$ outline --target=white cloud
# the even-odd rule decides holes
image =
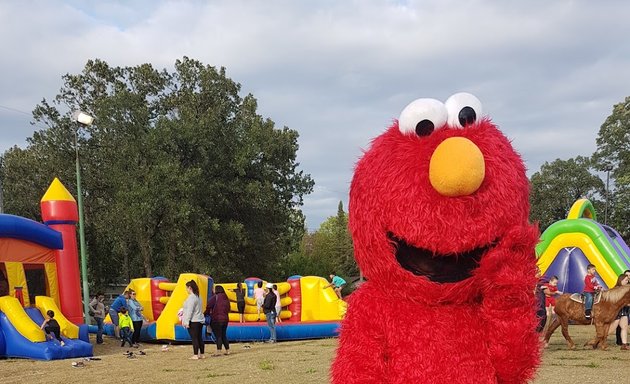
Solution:
[[[593,153],[597,131],[615,103],[627,96],[630,83],[630,49],[626,41],[630,28],[626,20],[630,5],[622,1],[597,2],[549,1],[512,2],[435,0],[401,1],[373,0],[301,2],[289,1],[124,1],[92,2],[76,1],[38,1],[34,10],[32,3],[0,2],[0,38],[5,54],[0,66],[0,105],[29,112],[42,98],[52,99],[60,87],[62,74],[79,72],[88,59],[98,57],[118,67],[150,62],[157,68],[172,67],[175,60],[185,55],[215,66],[225,66],[233,79],[258,98],[260,114],[300,132],[299,160],[303,170],[312,174],[319,187],[305,201],[304,211],[310,227],[316,227],[326,216],[335,215],[339,199],[345,201],[354,165],[371,138],[382,132],[408,102],[418,97],[433,97],[444,100],[451,94],[464,89],[476,94],[484,104],[485,110],[513,141],[532,173],[545,161]],[[14,144],[22,145],[33,130],[25,116],[0,108],[0,151]]]

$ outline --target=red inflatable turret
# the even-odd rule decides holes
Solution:
[[[83,308],[81,299],[79,265],[76,235],[76,226],[78,219],[77,202],[59,180],[55,178],[42,198],[40,202],[43,222],[51,228],[61,233],[63,240],[63,249],[55,251],[56,266],[57,270],[59,295],[61,310],[66,317],[75,324],[83,324]]]

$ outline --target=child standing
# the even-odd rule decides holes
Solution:
[[[277,284],[273,284],[273,291],[276,296],[276,307],[275,305],[276,313],[276,322],[278,323],[282,323],[282,321],[280,317],[280,315],[282,311],[282,306],[280,298],[280,293],[279,295]]]
[[[133,326],[133,322],[127,311],[126,307],[121,307],[119,311],[120,312],[119,317],[119,324],[121,336],[121,347],[125,347],[125,342],[128,342],[130,347],[134,346],[133,345],[132,338]]]
[[[595,276],[596,268],[592,263],[587,266],[587,273],[584,279],[584,288],[583,292],[585,299],[585,315],[586,319],[591,319],[591,313],[593,304],[594,296],[596,292],[603,288],[598,284],[597,279]]]
[[[60,327],[58,323],[54,318],[55,314],[53,310],[48,310],[47,313],[48,318],[42,324],[40,328],[45,331],[47,338],[51,339],[56,338],[60,343],[63,347],[65,344],[60,335]]]
[[[256,300],[258,319],[257,321],[260,321],[260,316],[262,309],[264,298],[265,291],[263,288],[263,282],[259,281],[254,289],[254,299]]]
[[[555,296],[563,294],[557,288],[558,281],[558,277],[554,275],[550,278],[549,282],[543,284],[541,288],[545,296],[545,302],[546,314],[547,320],[545,325],[544,330],[545,331],[553,319],[553,317],[555,314],[554,309],[556,302]]]

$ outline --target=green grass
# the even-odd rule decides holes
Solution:
[[[259,364],[259,368],[262,370],[274,370],[275,368],[274,364],[269,360],[262,360]]]

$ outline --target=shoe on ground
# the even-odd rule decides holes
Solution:
[[[73,362],[72,365],[72,367],[79,368],[85,367],[85,364],[82,362]]]
[[[620,349],[623,350],[630,350],[630,346],[627,344],[625,344],[621,346]]]

